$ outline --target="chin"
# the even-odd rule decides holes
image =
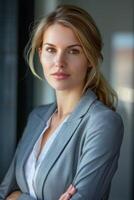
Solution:
[[[59,83],[58,84],[54,83],[50,82],[52,83],[49,82],[50,86],[55,90],[57,91],[61,91],[68,90],[70,88],[71,88],[69,84]]]
[[[60,91],[71,90],[73,88],[69,86],[65,86],[64,84],[64,86],[62,85],[58,86],[60,85],[56,86],[52,85],[54,86],[51,85],[55,91]]]
[[[66,82],[62,83],[64,82],[57,83],[50,81],[48,82],[51,87],[56,91],[68,91],[75,90],[73,89],[78,87],[78,84],[75,83],[75,84],[70,81],[71,82],[68,82],[64,83]]]
[[[55,91],[61,91],[70,90],[70,88],[64,87],[54,87]]]

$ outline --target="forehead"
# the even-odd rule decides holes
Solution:
[[[80,44],[80,43],[73,30],[72,29],[61,24],[55,23],[57,24],[54,24],[48,27],[44,33],[43,38],[43,42],[47,42],[57,44],[63,43],[68,45],[72,45],[72,43]]]

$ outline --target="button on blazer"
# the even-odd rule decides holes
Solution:
[[[119,114],[113,111],[98,100],[94,92],[90,90],[88,90],[76,106],[66,122],[65,122],[43,161],[39,169],[35,185],[35,191],[38,200],[58,200],[62,194],[66,191],[70,184],[72,184],[76,187],[77,191],[71,198],[71,200],[104,200],[108,199],[109,192],[112,179],[117,169],[120,151],[123,135],[123,123]],[[34,109],[29,116],[23,135],[19,143],[11,165],[5,177],[0,186],[0,200],[4,200],[9,194],[15,190],[19,190],[23,193],[19,196],[19,200],[35,200],[29,194],[28,188],[24,171],[25,165],[36,141],[46,125],[46,123],[52,114],[56,109],[56,103],[40,106]]]

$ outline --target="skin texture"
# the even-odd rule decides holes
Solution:
[[[12,193],[5,199],[8,200],[17,200],[19,197],[21,193],[20,191],[16,191]]]
[[[71,196],[73,196],[74,193],[75,195],[76,189],[73,185],[70,185],[66,192],[62,195],[61,196],[59,200],[69,200]]]

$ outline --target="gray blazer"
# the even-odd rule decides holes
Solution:
[[[45,158],[39,169],[36,184],[36,193],[39,200],[58,200],[62,193],[64,193],[71,183],[75,185],[77,191],[71,199],[72,200],[97,200],[108,199],[109,190],[112,178],[117,169],[118,161],[123,134],[123,124],[120,116],[115,112],[106,107],[102,102],[98,101],[96,95],[89,89],[82,98],[70,116],[61,129],[57,137]],[[33,110],[28,119],[28,122],[21,140],[17,148],[13,161],[3,181],[0,186],[0,200],[2,200],[13,191],[17,189],[21,190],[22,194],[18,200],[35,200],[29,194],[24,172],[24,167],[27,159],[37,139],[46,125],[46,123],[49,118],[56,109],[56,103],[48,105],[39,107]]]

